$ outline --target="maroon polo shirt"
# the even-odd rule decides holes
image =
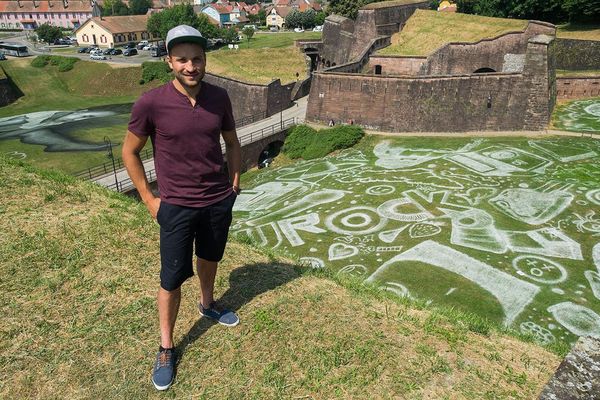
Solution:
[[[226,91],[219,87],[203,82],[194,107],[186,96],[176,89],[172,81],[164,85],[143,94],[133,106],[128,130],[140,137],[150,137],[153,146],[155,167],[161,200],[171,204],[192,207],[204,207],[215,203],[229,196],[232,190],[228,175],[223,171],[223,158],[220,142],[221,131],[233,130],[235,126],[230,99]]]

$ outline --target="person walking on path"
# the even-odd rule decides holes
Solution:
[[[157,390],[166,390],[172,385],[175,375],[176,355],[174,351],[173,333],[181,299],[181,284],[193,274],[193,247],[197,258],[197,271],[200,282],[200,300],[198,305],[200,314],[227,326],[236,326],[240,318],[232,311],[224,310],[215,303],[213,293],[218,262],[222,259],[232,218],[232,207],[240,189],[241,150],[235,127],[230,98],[225,90],[203,81],[206,63],[206,40],[198,30],[186,25],[179,25],[168,32],[166,40],[167,61],[174,74],[172,81],[142,95],[134,105],[122,151],[123,161],[130,177],[150,213],[160,226],[160,255],[161,259],[160,286],[157,297],[160,331],[160,344],[152,375],[152,381]],[[160,197],[155,197],[151,190],[139,155],[149,137],[151,139]],[[226,147],[228,174],[224,170],[220,139],[222,137]]]

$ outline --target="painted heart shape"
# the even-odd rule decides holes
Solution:
[[[329,248],[328,253],[330,261],[343,259],[351,257],[359,253],[359,249],[354,246],[341,243],[333,243]]]

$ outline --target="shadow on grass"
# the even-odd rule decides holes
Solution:
[[[256,296],[274,289],[279,286],[284,285],[301,276],[301,274],[297,266],[291,264],[281,263],[273,264],[259,263],[242,266],[232,271],[229,277],[230,287],[218,301],[222,306],[236,311],[249,302]],[[182,359],[187,347],[192,344],[206,332],[211,327],[218,322],[207,318],[200,318],[191,328],[176,347],[176,351],[179,356],[178,362]],[[240,319],[243,321],[243,315]]]

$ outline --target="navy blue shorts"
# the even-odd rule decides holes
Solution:
[[[223,256],[232,219],[232,209],[237,195],[233,192],[230,196],[219,202],[202,208],[194,208],[175,205],[162,201],[157,214],[157,220],[160,226],[160,244],[161,266],[160,279],[162,288],[169,291],[179,288],[185,280],[194,275],[193,262],[193,248],[195,243],[195,253],[197,257],[210,261],[220,261]]]

